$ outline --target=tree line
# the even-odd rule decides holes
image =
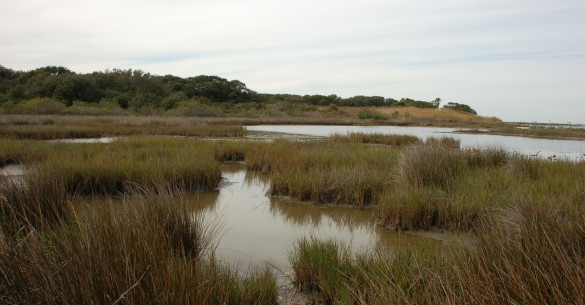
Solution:
[[[0,103],[21,101],[36,98],[49,98],[63,102],[69,107],[76,101],[88,103],[98,103],[105,100],[115,103],[125,109],[138,109],[147,107],[167,110],[176,107],[180,102],[193,99],[202,99],[212,103],[269,103],[277,101],[285,101],[320,106],[330,105],[363,107],[390,106],[409,106],[423,108],[439,108],[440,98],[430,102],[404,98],[397,100],[380,96],[358,96],[343,98],[336,95],[313,95],[269,94],[259,93],[250,89],[240,80],[229,80],[216,76],[203,75],[185,78],[171,75],[160,76],[133,69],[117,69],[87,73],[76,73],[65,67],[55,66],[48,66],[28,71],[16,71],[0,65]],[[444,107],[475,113],[468,105],[448,102]]]

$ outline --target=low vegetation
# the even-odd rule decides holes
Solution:
[[[371,136],[356,134],[345,136],[334,136],[328,141],[312,141],[302,142],[279,140],[269,143],[218,143],[215,156],[223,160],[244,161],[248,169],[271,174],[269,194],[289,196],[296,199],[323,203],[350,204],[360,206],[375,205],[376,217],[380,223],[396,229],[423,229],[438,228],[452,230],[469,230],[498,210],[512,206],[512,201],[520,196],[544,204],[552,198],[561,198],[575,208],[579,206],[583,190],[581,177],[585,176],[585,164],[568,161],[531,158],[507,152],[497,147],[478,149],[460,149],[458,141],[448,138],[430,138],[423,143],[422,139],[403,146],[403,137],[375,135]],[[363,145],[371,140],[376,143],[397,143],[402,146]]]
[[[294,282],[301,290],[318,294],[326,304],[499,304],[503,303],[522,304],[581,304],[585,302],[585,295],[581,289],[585,276],[585,226],[585,213],[582,208],[576,213],[566,213],[564,203],[559,201],[543,206],[524,201],[516,201],[512,206],[499,211],[498,215],[486,221],[468,237],[464,245],[454,245],[442,251],[422,245],[407,249],[398,248],[391,254],[373,253],[350,255],[341,244],[330,240],[303,239],[298,241],[290,257],[294,272]]]
[[[394,146],[403,146],[413,144],[417,144],[421,143],[421,139],[415,136],[407,135],[397,135],[391,134],[389,135],[377,133],[350,133],[346,135],[335,134],[329,137],[330,141],[341,142],[345,142],[367,144],[380,144]]]
[[[193,119],[181,118],[141,117],[105,117],[45,116],[42,120],[35,116],[1,116],[0,121],[0,138],[47,140],[79,138],[88,138],[109,137],[133,135],[163,135],[193,137],[242,137],[246,130],[241,126],[210,124],[206,121]]]
[[[27,180],[28,185],[5,181],[1,186],[2,213],[0,219],[0,298],[3,304],[77,304],[81,303],[114,304],[276,304],[276,277],[268,270],[251,270],[245,277],[213,257],[214,227],[203,227],[201,218],[193,218],[190,203],[173,184],[159,184],[146,187],[137,185],[127,190],[122,199],[110,199],[97,205],[74,204],[66,192],[60,177],[33,172]]]
[[[520,127],[509,125],[505,126],[483,129],[471,129],[457,130],[461,133],[484,134],[491,134],[528,137],[557,139],[566,139],[585,140],[585,128],[554,126],[548,126],[534,125],[527,127]]]
[[[379,107],[378,111],[393,121],[401,122],[404,124],[419,124],[423,125],[432,124],[465,124],[485,126],[494,126],[501,125],[502,121],[498,118],[481,116],[473,113],[459,111],[449,108],[444,107],[439,109],[429,108],[407,107]]]
[[[313,294],[327,304],[435,304],[440,303],[498,304],[502,303],[561,304],[585,303],[585,295],[580,288],[585,279],[585,162],[529,157],[512,153],[497,147],[477,149],[460,148],[460,142],[450,137],[425,139],[407,136],[355,133],[335,136],[325,140],[275,140],[271,141],[209,140],[173,137],[132,136],[119,138],[111,143],[90,144],[0,138],[0,165],[24,163],[29,170],[20,180],[0,176],[0,299],[7,304],[121,303],[126,304],[276,304],[276,279],[268,269],[252,270],[245,277],[215,259],[213,253],[214,228],[203,226],[203,220],[191,215],[187,193],[216,187],[221,179],[220,162],[243,162],[248,170],[266,174],[269,194],[326,204],[342,204],[373,208],[374,217],[380,225],[397,230],[443,230],[465,233],[466,239],[440,250],[421,245],[388,253],[350,254],[343,244],[328,240],[300,239],[290,257],[296,287]],[[27,119],[20,125],[50,124]],[[84,200],[89,196],[103,199],[96,202]],[[140,127],[147,123],[140,121],[128,120]]]

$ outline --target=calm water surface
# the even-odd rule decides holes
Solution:
[[[262,266],[266,261],[283,272],[289,271],[288,257],[296,240],[303,237],[332,238],[351,245],[351,250],[355,252],[377,249],[387,250],[421,241],[427,243],[441,245],[441,241],[408,233],[401,233],[383,228],[374,223],[371,210],[334,206],[319,206],[290,201],[284,198],[272,198],[266,195],[268,182],[266,177],[242,170],[224,171],[222,175],[227,182],[223,187],[216,191],[206,193],[199,196],[197,209],[210,219],[221,219],[223,226],[218,240],[217,251],[218,256],[245,270],[254,266]]]
[[[583,161],[585,157],[585,141],[569,140],[556,140],[509,136],[474,134],[464,134],[452,133],[458,129],[450,128],[432,127],[388,126],[326,126],[304,125],[259,125],[257,126],[246,126],[247,130],[253,131],[270,132],[289,134],[304,135],[314,137],[324,137],[336,134],[344,134],[353,132],[370,133],[395,134],[413,135],[422,138],[448,136],[461,140],[461,147],[502,147],[508,151],[515,152],[527,155],[537,155],[541,157],[549,157],[554,155],[558,158]]]

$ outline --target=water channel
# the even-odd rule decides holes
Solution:
[[[412,135],[425,139],[429,137],[440,137],[447,136],[461,140],[461,147],[501,147],[509,151],[523,154],[531,156],[548,157],[554,156],[560,159],[566,159],[574,161],[584,161],[585,157],[585,141],[573,140],[557,140],[512,136],[508,136],[481,134],[470,134],[452,133],[458,129],[453,128],[431,127],[393,126],[325,126],[303,125],[259,125],[255,126],[246,126],[248,131],[312,137],[326,137],[335,134],[344,134],[356,132],[365,133],[397,134]]]

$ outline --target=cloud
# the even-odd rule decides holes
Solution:
[[[173,74],[185,77],[206,74],[238,79],[257,91],[307,94],[370,95],[432,99],[438,96],[445,100],[467,103],[482,113],[516,121],[585,121],[576,114],[584,111],[585,55],[585,3],[579,0],[545,1],[460,0],[438,1],[423,0],[361,1],[256,0],[186,1],[76,1],[33,0],[29,1],[9,1],[3,5],[4,14],[0,24],[0,57],[4,66],[25,70],[47,65],[63,65],[81,73],[110,68],[135,68],[158,74]]]

